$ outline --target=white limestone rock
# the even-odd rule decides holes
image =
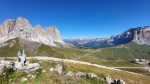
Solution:
[[[55,46],[56,46],[58,45],[54,42],[57,42],[63,44],[64,44],[64,43],[61,37],[59,30],[54,26],[46,28],[42,28],[41,26],[37,26],[33,27],[28,20],[22,17],[18,17],[18,18],[14,20],[10,19],[9,19],[5,21],[3,22],[5,23],[0,24],[0,44],[4,44],[3,43],[8,41],[8,40],[17,38],[17,37],[25,40],[35,42],[42,43],[46,45]]]
[[[11,67],[11,62],[10,61],[0,60],[0,67],[5,67],[3,66],[10,67]]]
[[[106,77],[106,83],[108,84],[112,84],[114,81],[112,78],[108,77]]]
[[[24,51],[24,49],[22,55],[20,51],[18,51],[17,56],[18,56],[18,60],[15,62],[14,67],[15,70],[22,70],[25,65],[26,61],[26,55]]]
[[[25,77],[22,77],[21,80],[23,82],[27,81],[29,80]]]
[[[42,70],[42,73],[46,73],[46,70]]]
[[[74,76],[74,73],[70,71],[69,70],[66,74],[68,76],[72,76],[70,77]]]
[[[35,71],[39,69],[40,69],[40,64],[36,63],[31,63],[33,64],[29,64],[25,66],[24,66],[22,70],[26,72],[26,71],[29,72]]]
[[[86,77],[86,74],[82,72],[78,72],[74,75],[76,75],[76,78],[82,78]]]
[[[54,68],[52,68],[48,69],[52,72],[54,71]]]
[[[59,74],[62,74],[62,69],[63,69],[62,65],[58,64],[57,64],[54,69],[55,72]]]
[[[35,71],[36,70],[40,69],[40,64],[38,63],[34,63],[30,64],[29,61],[27,64],[26,61],[26,55],[24,51],[23,49],[22,55],[19,50],[17,54],[18,55],[18,59],[14,64],[13,69],[16,70],[27,72]]]
[[[97,75],[94,73],[88,73],[86,74],[87,78],[97,78]]]
[[[19,50],[17,54],[18,56],[18,60],[16,62],[12,62],[3,60],[0,60],[0,69],[3,69],[5,67],[9,68],[13,68],[13,70],[22,71],[26,72],[30,72],[40,69],[40,64],[38,63],[33,63],[29,64],[31,63],[26,63],[26,55],[24,51],[24,49],[22,55]]]
[[[120,79],[119,81],[121,81],[117,84],[126,84],[124,80]]]

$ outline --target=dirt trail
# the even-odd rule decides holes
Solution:
[[[62,59],[63,58],[45,57],[45,56],[34,56],[34,57],[27,57],[27,59],[37,59],[37,60],[58,61],[58,62],[74,63],[74,64],[84,64],[84,65],[94,66],[94,67],[98,67],[98,68],[105,68],[105,69],[110,69],[110,70],[124,71],[116,68],[127,68],[127,67],[107,67],[107,66],[99,65],[99,64],[93,64],[88,62],[78,61],[78,60],[71,60],[71,59]],[[17,57],[0,57],[0,59],[17,59]],[[125,71],[132,74],[142,75],[143,74],[133,73],[133,72]],[[141,68],[141,67],[137,67],[137,68]],[[132,67],[130,67],[131,69]],[[129,68],[129,67],[128,67]],[[136,67],[135,67],[136,68]]]

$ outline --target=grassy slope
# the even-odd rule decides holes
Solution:
[[[125,47],[117,47],[119,46],[105,48],[99,49],[93,50],[95,49],[78,49],[72,48],[54,47],[50,47],[45,45],[41,45],[37,50],[34,50],[38,52],[35,54],[34,54],[28,51],[26,51],[28,56],[37,56],[37,55],[54,57],[63,58],[79,60],[84,61],[88,61],[88,62],[100,64],[108,66],[132,66],[130,67],[136,66],[140,66],[129,62],[128,60],[136,58],[148,58],[149,60],[150,56],[149,54],[150,48],[147,46],[140,46],[136,44],[132,43],[129,44],[126,44]],[[130,81],[130,80],[134,79],[139,81],[139,83],[146,84],[146,81],[149,80],[148,77],[144,76],[142,78],[135,75],[126,75],[126,73],[112,72],[106,70],[93,68],[88,68],[88,66],[82,66],[82,69],[80,65],[66,64],[70,66],[69,67],[73,66],[74,68],[74,70],[78,70],[80,66],[81,70],[89,70],[97,73],[97,72],[102,74],[106,74],[111,76],[115,78],[121,78],[127,81],[129,81],[129,84],[131,84]],[[0,55],[1,57],[8,56],[16,56],[16,54],[19,49],[23,49],[21,46],[16,43],[13,47],[12,47],[7,46],[0,48]],[[42,79],[39,81],[43,81],[46,79]],[[57,76],[55,77],[54,75],[54,79],[58,77]],[[34,81],[30,82],[33,83]],[[118,61],[117,62],[117,63],[114,62]],[[142,82],[144,81],[145,83]],[[51,81],[53,81],[52,79]],[[126,78],[128,79],[125,79]]]
[[[32,80],[30,80],[27,82],[22,84],[42,84],[40,83],[45,84],[66,84],[67,81],[70,81],[75,83],[76,84],[76,83],[83,84],[106,84],[102,81],[86,79],[78,80],[73,77],[65,78],[64,75],[58,75],[51,72],[49,72],[49,68],[52,67],[53,67],[57,64],[59,64],[57,63],[63,64],[63,71],[64,69],[63,74],[66,74],[67,71],[71,71],[75,73],[75,72],[79,72],[79,71],[87,73],[90,72],[92,72],[96,74],[100,77],[102,78],[108,76],[112,77],[114,79],[122,79],[126,81],[127,83],[128,84],[149,84],[150,79],[149,79],[150,77],[148,76],[134,74],[134,75],[125,71],[118,71],[101,68],[98,68],[86,65],[75,64],[67,63],[56,62],[50,61],[43,61],[43,62],[42,66],[44,70],[46,70],[47,73],[43,73],[39,74],[40,75],[36,78]],[[19,82],[22,75],[20,74],[17,73],[13,74],[14,76],[19,75],[19,77],[17,78],[13,78],[12,76],[11,83],[15,84]],[[23,75],[26,76],[24,73]]]
[[[150,57],[150,47],[145,45],[138,45],[134,43],[131,43],[123,45],[123,47],[117,46],[105,48],[99,49],[96,51],[95,50],[94,56],[97,56],[101,58],[108,59],[131,59],[140,58],[144,58],[149,59]]]
[[[56,47],[50,47],[45,45],[41,45],[43,46],[39,47],[38,51],[36,55],[50,56],[53,57],[64,58],[68,59],[66,58],[70,59],[77,58],[87,53],[83,50],[70,48]]]
[[[150,47],[145,45],[138,45],[134,43],[131,43],[123,45],[123,47],[119,47],[122,45],[112,47],[108,47],[99,49],[82,49],[72,48],[56,47],[52,47],[45,45],[42,44],[39,48],[34,50],[34,52],[31,52],[26,50],[27,54],[31,56],[39,55],[44,56],[50,56],[55,57],[66,58],[70,59],[71,58],[78,59],[82,58],[83,60],[85,56],[87,59],[87,57],[91,58],[91,56],[96,58],[97,60],[97,58],[113,60],[123,59],[123,60],[127,59],[126,60],[138,58],[145,58],[149,59],[150,57]],[[24,48],[20,45],[19,44],[18,39],[16,39],[16,43],[14,43],[13,47],[10,47],[10,45],[3,47],[0,48],[0,56],[16,56],[16,54],[19,49],[23,49]],[[11,40],[6,43],[10,43],[13,41]]]
[[[16,56],[18,50],[23,49],[19,44],[18,46],[18,40],[16,40],[16,44],[15,42],[11,48],[10,44],[4,47],[1,47],[0,50],[0,57],[5,57]],[[8,41],[7,43],[14,43],[12,41]]]
[[[147,46],[142,46],[132,43],[128,43],[130,44],[125,44],[124,47],[117,46],[104,48],[98,49],[82,49],[72,48],[56,47],[52,47],[45,45],[41,45],[38,49],[34,50],[35,52],[33,53],[29,51],[26,50],[27,55],[30,56],[47,56],[60,58],[71,59],[79,60],[84,61],[88,61],[88,62],[100,64],[108,66],[139,66],[132,63],[128,61],[135,58],[150,58],[150,48]],[[18,40],[14,45],[13,47],[9,47],[9,45],[4,47],[0,48],[0,56],[3,57],[12,56],[16,56],[16,54],[19,49],[24,49],[18,44]]]
[[[141,45],[143,46],[132,43],[128,43],[130,44],[125,44],[124,47],[114,46],[116,47],[110,47],[98,49],[94,50],[96,49],[82,49],[68,48],[58,47],[60,48],[55,47],[51,47],[49,50],[49,47],[45,47],[45,45],[41,46],[39,49],[39,53],[36,55],[39,55],[42,51],[42,55],[43,54],[50,56],[60,55],[64,58],[71,58],[78,59],[86,57],[87,59],[87,57],[91,58],[92,57],[104,59],[115,60],[121,60],[119,59],[128,60],[138,58],[143,58],[150,59],[150,48],[149,46]],[[53,52],[50,52],[51,51]]]

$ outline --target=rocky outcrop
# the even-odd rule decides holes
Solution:
[[[112,78],[108,77],[105,78],[107,84],[112,84],[114,81]]]
[[[25,40],[30,41],[46,44],[46,45],[57,46],[56,42],[63,44],[64,44],[63,39],[62,41],[61,36],[59,31],[55,26],[44,28],[42,28],[42,27],[38,25],[34,27],[32,27],[32,26],[27,19],[26,19],[22,17],[18,17],[16,20],[12,20],[12,19],[7,20],[2,24],[0,26],[0,42],[1,44],[11,39],[17,38],[17,37]]]
[[[86,76],[86,74],[82,72],[78,72],[75,74],[77,78],[85,78]]]
[[[94,73],[87,73],[86,76],[88,78],[97,78],[98,76]]]
[[[120,79],[121,80],[113,80],[112,78],[108,77],[105,78],[107,84],[126,84],[124,80]]]
[[[11,69],[15,71],[21,71],[29,73],[30,72],[35,71],[39,69],[40,69],[40,64],[38,63],[27,63],[26,55],[24,51],[24,49],[22,53],[19,52],[21,51],[18,51],[17,56],[18,56],[18,60],[15,62],[11,61],[13,62],[10,61],[0,60],[0,69],[6,68]]]
[[[63,69],[62,65],[58,64],[57,64],[54,69],[55,72],[59,74],[62,74],[62,69]]]
[[[70,71],[69,70],[66,74],[66,75],[71,77],[74,76],[74,73]]]
[[[113,36],[108,40],[112,40],[109,42],[113,44],[113,45],[120,44],[124,44],[130,42],[134,42],[141,45],[145,44],[146,45],[150,45],[150,27],[149,26],[146,26],[142,27],[132,28],[119,35],[115,36]]]
[[[133,41],[139,44],[145,44],[150,45],[150,27],[146,27],[146,28],[139,29],[134,32],[134,37]]]

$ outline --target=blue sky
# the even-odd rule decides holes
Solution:
[[[150,0],[1,0],[0,5],[0,22],[2,23],[5,19],[12,18],[17,18],[18,16],[22,16],[28,19],[33,26],[37,24],[39,24],[44,27],[52,25],[56,25],[60,31],[63,38],[82,37],[110,37],[108,36],[119,34],[129,28],[135,27],[142,26],[150,25]]]

